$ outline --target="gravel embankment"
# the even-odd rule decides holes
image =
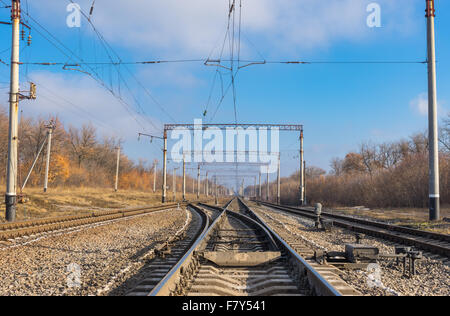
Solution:
[[[342,277],[344,280],[365,295],[377,296],[386,295],[421,296],[450,296],[450,267],[440,260],[434,260],[430,258],[425,258],[416,263],[417,271],[417,275],[411,278],[403,276],[403,269],[401,265],[397,266],[394,260],[381,260],[379,263],[381,278],[381,282],[370,282],[369,280],[374,274],[365,270],[344,271]],[[255,207],[258,214],[264,218],[273,222],[278,222],[275,229],[283,229],[291,235],[300,235],[305,239],[311,241],[311,245],[331,251],[344,251],[344,245],[347,243],[355,243],[355,238],[354,234],[338,228],[331,232],[323,232],[315,231],[314,227],[314,223],[310,220],[272,210],[264,209],[264,212]],[[362,243],[373,246],[378,247],[381,253],[394,253],[394,246],[384,241],[367,236],[364,236]],[[285,225],[279,225],[280,221]]]
[[[106,295],[139,270],[145,263],[145,255],[158,244],[166,241],[175,234],[187,224],[187,211],[180,209],[168,210],[115,222],[107,225],[84,229],[80,231],[46,238],[15,248],[0,249],[0,296],[33,295]]]

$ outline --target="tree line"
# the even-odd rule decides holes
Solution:
[[[90,187],[113,188],[115,179],[117,152],[117,147],[121,145],[121,140],[114,137],[100,137],[93,124],[86,124],[79,128],[72,126],[67,127],[57,118],[45,120],[41,118],[35,119],[21,117],[19,124],[19,143],[18,192],[22,185],[42,144],[46,140],[47,130],[46,126],[51,120],[55,124],[52,136],[51,157],[49,175],[49,187]],[[151,162],[141,159],[135,162],[130,159],[121,150],[119,177],[119,189],[131,189],[147,191],[153,191],[154,173],[156,169],[156,190],[161,192],[162,182],[162,170],[153,167],[159,162],[156,160]],[[6,171],[8,147],[8,117],[6,109],[0,108],[0,164],[5,167],[0,175],[0,181],[4,184],[6,180]],[[46,146],[45,146],[35,166],[27,183],[27,187],[43,186],[46,158]],[[182,177],[177,176],[177,192],[182,191]],[[192,192],[192,178],[188,177],[186,183],[188,192]],[[172,191],[172,173],[168,169],[168,185]]]
[[[424,208],[428,206],[428,138],[427,133],[417,133],[408,138],[394,142],[374,143],[369,141],[360,144],[357,150],[348,153],[342,158],[333,158],[330,163],[331,171],[327,172],[320,168],[312,166],[306,168],[306,195],[308,204],[320,202],[327,206],[355,206],[378,207],[411,207]],[[440,149],[440,186],[441,204],[450,206],[450,114],[441,123],[439,139]],[[299,171],[289,177],[281,179],[281,199],[284,204],[298,204],[299,198]],[[276,181],[270,184],[270,194],[272,202],[276,199],[277,189]],[[263,200],[266,195],[266,189],[263,185]],[[252,192],[253,188],[248,188],[247,192]]]

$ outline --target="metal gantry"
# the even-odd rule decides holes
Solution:
[[[231,123],[227,124],[201,124],[201,130],[206,130],[210,128],[226,129],[229,128],[238,128],[247,129],[252,127],[257,128],[275,128],[280,131],[299,132],[300,134],[300,168],[299,201],[299,205],[304,205],[304,158],[304,154],[303,143],[304,139],[303,130],[303,125],[285,124],[242,124]],[[164,165],[166,165],[167,159],[167,131],[182,130],[195,131],[199,129],[199,125],[193,124],[164,124]],[[199,198],[200,192],[200,165],[204,165],[209,164],[204,162],[198,162],[197,181],[197,198]],[[280,187],[281,176],[280,171],[280,160],[279,158],[278,167],[277,201],[280,202],[281,198]],[[267,176],[267,201],[269,198],[269,173]],[[166,203],[165,193],[163,184],[163,203]],[[192,152],[191,150],[190,154],[202,154],[204,151],[198,152],[199,151]],[[242,151],[241,153],[249,154],[253,153],[250,151]],[[163,178],[165,178],[166,172],[166,168],[163,169]],[[215,153],[227,153],[230,151],[217,151]],[[236,155],[240,153],[237,151],[231,152]],[[227,163],[235,165],[241,163],[231,163]],[[207,195],[209,191],[206,189]]]

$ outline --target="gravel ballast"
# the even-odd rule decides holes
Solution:
[[[146,262],[145,257],[155,246],[168,240],[187,225],[190,217],[185,209],[174,209],[167,211],[162,211],[113,222],[107,225],[83,229],[79,231],[48,237],[31,242],[21,246],[0,249],[0,296],[30,295],[106,295],[111,291],[137,272]]]
[[[379,260],[379,270],[374,272],[366,270],[343,270],[342,279],[365,295],[376,296],[386,295],[413,296],[450,296],[450,267],[444,263],[445,258],[432,259],[426,256],[423,260],[416,262],[417,274],[411,278],[403,275],[402,265],[397,265],[395,260]],[[320,248],[329,251],[344,251],[345,243],[355,243],[355,237],[353,233],[337,228],[330,232],[321,232],[315,230],[313,221],[307,219],[266,208],[258,208],[253,209],[268,222],[272,222],[276,229],[282,229],[291,235],[302,236],[304,240],[309,240],[312,248]],[[368,236],[364,236],[362,243],[368,245],[378,247],[381,253],[394,253],[394,244]]]

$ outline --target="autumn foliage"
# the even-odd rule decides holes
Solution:
[[[56,187],[90,187],[113,188],[115,179],[116,165],[116,147],[120,144],[120,140],[115,138],[100,138],[92,124],[87,124],[78,129],[72,126],[66,127],[56,118],[54,119],[56,127],[53,133],[49,174],[49,188]],[[34,120],[24,117],[20,118],[19,136],[19,185],[21,186],[40,148],[46,137],[47,130],[45,126],[52,118]],[[153,162],[140,161],[136,163],[131,160],[122,152],[120,162],[120,172],[119,189],[134,189],[148,191],[153,191]],[[5,167],[7,162],[8,134],[8,116],[5,109],[0,109],[0,164]],[[47,145],[43,150],[27,183],[27,187],[42,186],[44,177]],[[161,178],[161,171],[157,170],[156,189],[160,190],[162,185]],[[6,167],[0,175],[0,181],[5,184]],[[178,180],[179,186],[182,182]],[[188,186],[191,181],[187,181]],[[173,180],[169,177],[169,181]]]
[[[328,173],[318,168],[307,168],[306,196],[309,203],[320,202],[328,206],[356,206],[379,207],[409,207],[424,208],[428,206],[428,144],[427,137],[423,134],[417,134],[407,140],[391,143],[376,144],[368,143],[361,144],[359,150],[348,154],[342,159],[336,158],[331,161],[332,172]],[[440,155],[440,186],[441,204],[450,206],[450,151],[442,144]],[[287,189],[288,185],[294,188],[298,187],[298,172],[289,179],[284,179],[281,190],[283,203],[298,204],[298,190]]]
[[[333,158],[330,164],[331,170],[328,174],[324,169],[311,166],[306,169],[306,200],[310,204],[319,202],[327,206],[365,206],[373,208],[380,207],[407,207],[424,208],[428,206],[429,195],[428,186],[428,141],[426,133],[419,133],[407,139],[395,142],[376,144],[369,142],[362,143],[356,151],[348,153],[344,158]],[[440,135],[440,199],[442,205],[450,205],[450,115],[441,122]],[[299,205],[299,171],[288,178],[281,178],[281,202],[284,204]],[[275,202],[277,193],[277,184],[273,181],[270,185],[270,199]],[[266,187],[265,184],[262,188],[262,199],[266,198]],[[252,186],[247,189],[247,195],[254,195]]]

